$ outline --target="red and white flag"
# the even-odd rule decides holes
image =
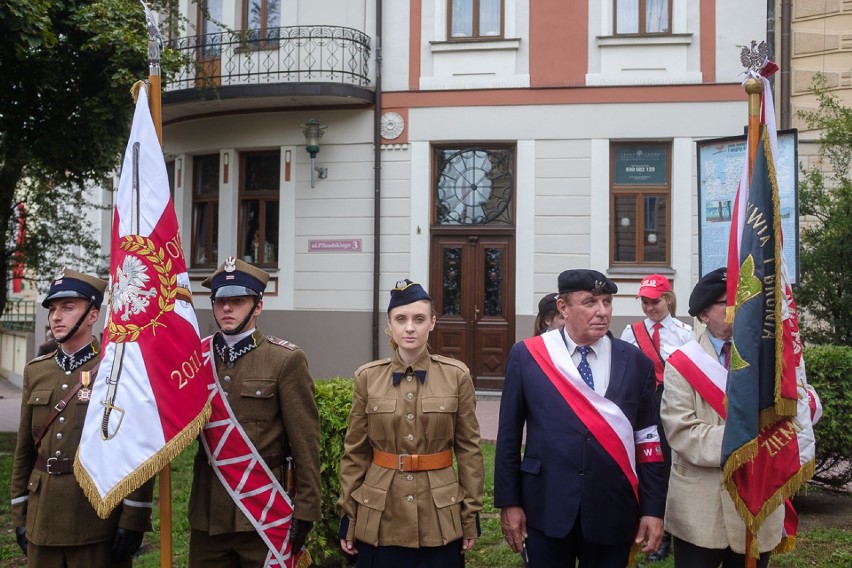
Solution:
[[[116,196],[111,242],[109,296],[105,319],[103,358],[92,386],[92,394],[73,471],[85,493],[99,515],[105,519],[124,497],[155,475],[196,438],[210,415],[210,389],[213,379],[209,355],[204,355],[193,305],[178,224],[171,196],[163,154],[149,109],[147,93],[143,87],[139,93]]]

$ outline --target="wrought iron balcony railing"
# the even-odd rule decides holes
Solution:
[[[360,31],[351,28],[330,26],[291,26],[263,30],[229,31],[179,38],[168,43],[169,47],[178,51],[187,63],[176,76],[164,82],[164,90],[169,91],[231,85],[256,85],[305,82],[334,82],[366,87],[371,83],[368,73],[370,53],[370,38]]]

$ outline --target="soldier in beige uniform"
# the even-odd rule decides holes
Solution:
[[[262,295],[270,274],[240,260],[230,258],[202,284],[211,289],[214,316],[220,330],[213,338],[217,374],[234,414],[250,440],[276,477],[284,486],[287,467],[294,467],[294,487],[288,490],[295,503],[290,536],[294,551],[302,547],[314,521],[320,519],[321,495],[319,465],[319,418],[315,398],[314,383],[309,373],[305,353],[294,344],[262,333],[255,325],[263,307]],[[194,464],[194,473],[189,505],[190,537],[189,564],[192,568],[263,566],[267,553],[266,545],[216,476],[200,446]]]
[[[464,566],[464,552],[472,547],[479,534],[478,514],[482,506],[483,466],[473,384],[467,366],[453,359],[429,354],[426,343],[435,321],[431,299],[419,284],[403,279],[392,292],[388,312],[388,327],[395,349],[392,357],[366,364],[356,371],[354,396],[341,466],[341,496],[338,502],[341,524],[339,535],[343,552],[357,556],[357,566]],[[453,453],[457,460],[458,478],[452,466]]]
[[[11,482],[12,512],[18,544],[28,559],[28,565],[41,568],[67,567],[131,567],[131,556],[141,547],[144,531],[151,530],[153,479],[132,493],[105,519],[100,519],[73,476],[72,467],[80,440],[91,393],[91,381],[97,380],[97,370],[101,357],[101,344],[92,335],[107,282],[96,277],[66,269],[52,284],[42,305],[49,310],[48,322],[59,348],[30,362],[24,370],[21,416]]]

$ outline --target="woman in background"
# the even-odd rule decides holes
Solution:
[[[484,468],[480,445],[479,427],[475,412],[475,391],[468,367],[454,359],[428,353],[427,339],[436,322],[431,298],[420,285],[405,279],[396,284],[389,303],[387,329],[394,350],[391,357],[363,365],[355,373],[355,389],[340,472],[341,495],[337,505],[341,520],[339,534],[341,549],[348,555],[357,555],[356,567],[398,566],[451,568],[464,566],[464,553],[472,547],[479,535],[478,513],[482,507]],[[453,453],[457,461],[458,478],[453,467]]]
[[[562,327],[564,324],[564,318],[557,309],[556,304],[558,294],[552,293],[546,295],[539,301],[538,312],[534,325],[534,335],[540,335],[545,332]]]

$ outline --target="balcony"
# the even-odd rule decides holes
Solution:
[[[370,38],[360,31],[351,28],[328,26],[292,26],[256,31],[224,31],[205,35],[184,37],[169,42],[168,47],[178,52],[187,64],[174,76],[163,82],[163,119],[166,123],[196,116],[238,111],[252,111],[290,106],[369,105],[375,100],[369,73],[370,51]]]

